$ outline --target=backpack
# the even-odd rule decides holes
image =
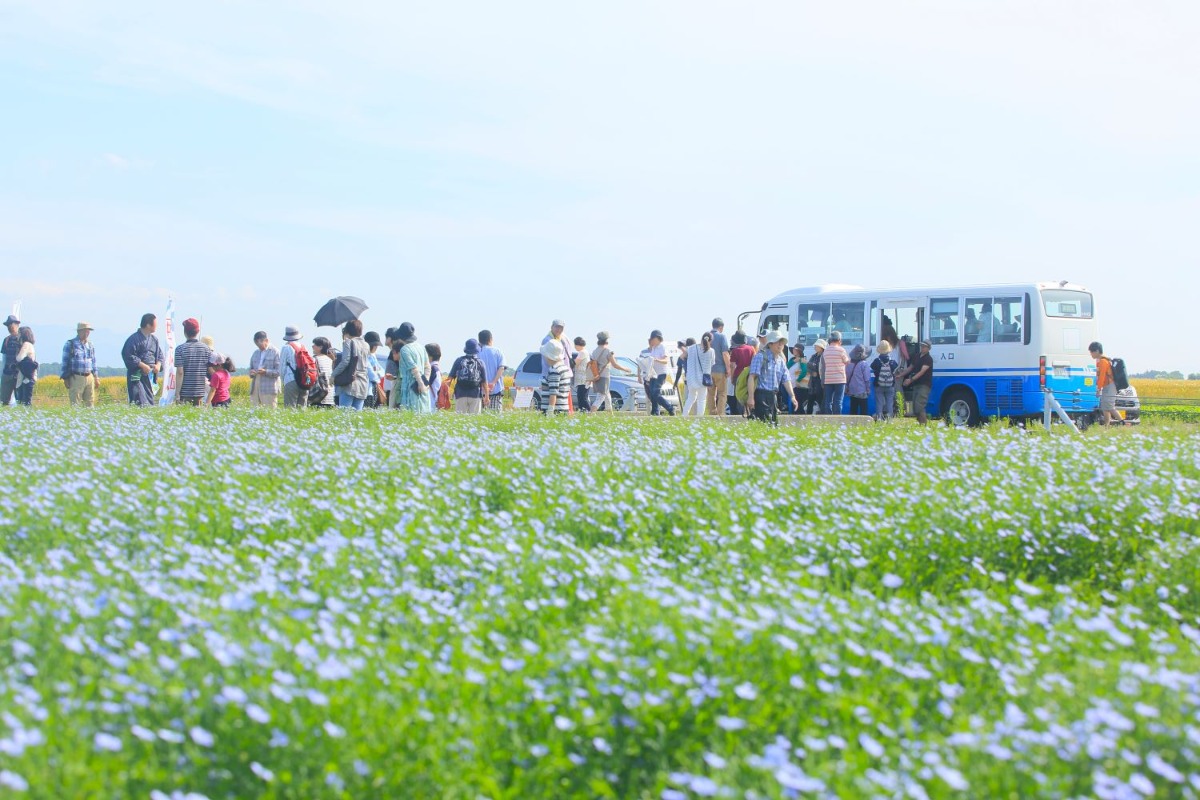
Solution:
[[[1109,361],[1112,372],[1114,385],[1118,392],[1128,389],[1130,385],[1126,367],[1124,360],[1120,358],[1110,358]]]
[[[895,383],[895,363],[889,358],[885,358],[879,355],[872,366],[875,373],[876,387],[885,389],[894,387]]]
[[[320,374],[315,361],[305,347],[294,343],[289,343],[294,353],[295,365],[293,369],[294,376],[297,387],[303,390],[310,391],[319,384]]]
[[[448,410],[452,407],[450,397],[450,381],[445,380],[440,385],[435,405],[437,409],[444,410]]]
[[[458,367],[457,376],[457,381],[463,388],[472,390],[480,388],[485,383],[484,366],[481,360],[476,356],[464,356]]]
[[[734,395],[739,404],[745,405],[748,399],[748,378],[751,371],[747,368],[742,370],[736,381]]]

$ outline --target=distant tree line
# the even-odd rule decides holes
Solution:
[[[42,362],[38,366],[39,376],[43,378],[50,376],[57,376],[61,374],[61,363],[56,362],[52,363]],[[125,368],[97,367],[97,373],[99,377],[116,377],[125,375]]]
[[[1131,378],[1144,379],[1188,380],[1193,380],[1200,381],[1200,373],[1191,373],[1185,376],[1181,371],[1177,370],[1172,371],[1154,370],[1148,370],[1143,372],[1129,375]]]

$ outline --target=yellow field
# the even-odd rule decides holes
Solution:
[[[56,376],[42,376],[38,381],[34,396],[34,406],[65,406],[68,402],[68,396],[64,383]],[[127,402],[126,378],[119,376],[100,379],[100,389],[97,399],[97,405],[122,404]],[[250,376],[242,374],[236,374],[231,378],[230,393],[232,400],[244,399],[249,396]],[[512,386],[513,380],[512,376],[505,376],[506,398]]]
[[[56,376],[43,375],[38,381],[34,396],[34,406],[47,406],[66,405],[69,401],[64,383]],[[100,389],[97,399],[97,405],[104,405],[116,403],[125,404],[128,398],[125,378],[121,376],[100,378]],[[231,398],[248,397],[250,378],[246,375],[234,375],[231,380]]]
[[[1156,379],[1131,379],[1130,383],[1135,387],[1140,398],[1160,398],[1200,400],[1200,381]]]

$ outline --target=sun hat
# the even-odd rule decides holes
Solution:
[[[890,343],[886,340],[881,340],[877,348],[877,352],[882,355],[886,355],[890,353],[892,349]]]
[[[651,331],[649,338],[654,339],[656,338],[660,340],[665,339],[661,331],[657,329]]]
[[[20,320],[14,316],[15,315],[10,314],[5,321],[5,326],[13,324],[20,324]]]
[[[464,353],[468,355],[475,355],[479,353],[480,347],[479,343],[475,338],[471,338],[466,341],[464,348]]]
[[[597,339],[599,344],[607,344],[611,338],[609,331],[602,331],[597,334]]]
[[[547,360],[553,362],[561,360],[563,355],[561,347],[554,339],[545,343],[540,350],[542,356]]]
[[[415,340],[415,328],[412,323],[404,322],[396,329],[394,338],[405,343],[409,343]]]
[[[782,341],[786,342],[787,338],[785,334],[777,330],[772,330],[767,336],[767,344],[770,345]]]
[[[560,328],[565,328],[565,323],[560,319],[554,319],[551,324],[551,328],[559,327]]]
[[[369,331],[363,336],[364,340],[369,346],[374,347],[380,345],[380,337],[377,331]]]
[[[929,339],[925,339],[920,342],[920,346],[931,349],[933,345]]]
[[[303,338],[303,335],[297,326],[289,325],[285,327],[284,341],[289,342],[296,341]]]
[[[87,322],[79,322],[77,325],[77,332],[85,330],[92,331],[96,329]]]
[[[814,343],[813,347],[819,347],[823,349],[828,349],[828,342],[823,338],[819,338]]]

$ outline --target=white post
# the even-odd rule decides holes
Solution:
[[[1044,389],[1044,424],[1048,432],[1050,430],[1052,422],[1052,414],[1056,414],[1062,422],[1070,427],[1075,433],[1079,433],[1079,429],[1054,396],[1052,390],[1048,387]]]

